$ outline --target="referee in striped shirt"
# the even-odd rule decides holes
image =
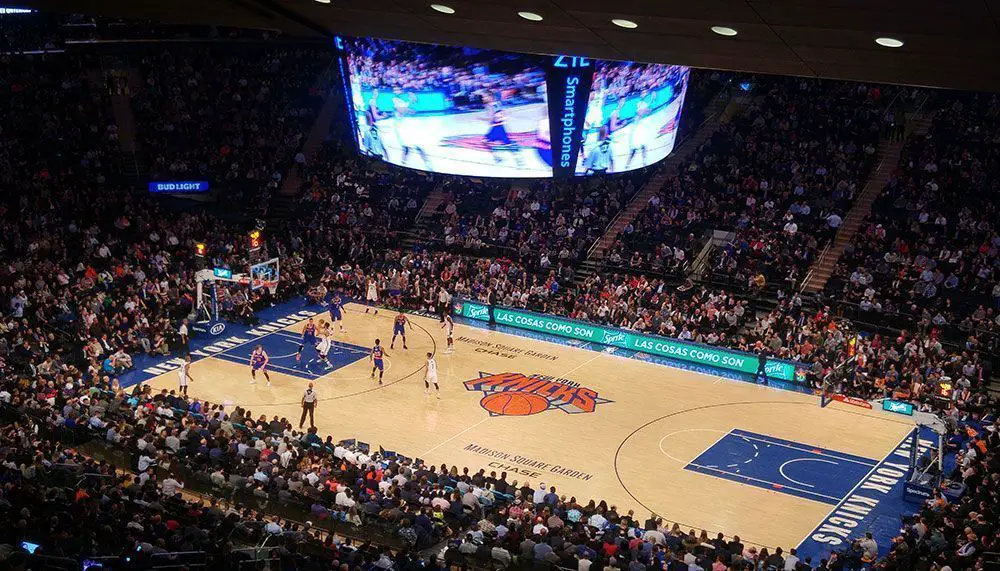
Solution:
[[[302,412],[300,420],[299,428],[302,429],[308,414],[310,427],[315,427],[314,420],[314,414],[318,399],[318,394],[314,389],[314,384],[310,382],[307,389],[304,392],[301,403],[302,408]]]

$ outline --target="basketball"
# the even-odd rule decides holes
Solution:
[[[549,406],[549,402],[543,397],[534,393],[520,392],[504,392],[489,394],[482,398],[480,402],[481,406],[493,415],[516,416],[525,416],[535,414],[546,410]]]

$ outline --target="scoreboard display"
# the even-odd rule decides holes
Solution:
[[[449,174],[483,177],[520,177],[531,178],[581,176],[620,172],[641,168],[663,160],[673,149],[689,74],[687,66],[606,61],[574,56],[546,56],[365,38],[335,38],[354,141],[360,153],[400,166]]]

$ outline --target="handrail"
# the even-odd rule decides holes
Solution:
[[[899,98],[902,93],[902,89],[898,90],[893,98],[886,107],[880,119],[881,120],[886,119],[889,113],[892,112],[894,105]]]
[[[847,222],[856,218],[860,218],[859,225],[867,218],[871,210],[862,214],[858,207],[861,197],[859,194],[856,198],[850,212],[846,214],[843,220],[843,224],[839,227],[831,240],[826,245],[809,269],[802,281],[799,293],[804,293],[806,288],[810,283],[811,278],[816,274],[815,269],[823,264],[832,251],[832,246],[836,243],[845,227]],[[886,165],[886,161],[880,148],[877,162],[868,177],[865,187],[862,188],[862,195],[869,183],[873,181]],[[880,187],[874,191],[873,203],[882,192],[883,187]],[[887,141],[880,141],[880,146]]]
[[[604,237],[629,208],[636,202],[645,189],[645,185],[635,193],[635,194],[619,211],[612,219],[601,234],[588,249],[586,259],[591,259],[598,245]],[[674,149],[678,149],[695,137],[710,121],[714,120],[721,115],[725,108],[724,106],[723,109],[714,111],[706,115],[702,122],[694,129],[689,132],[685,137],[675,143]],[[714,109],[720,101],[727,99],[731,101],[732,97],[724,87],[720,92],[712,101],[708,108]],[[657,177],[662,174],[666,167],[664,163],[660,167],[650,178],[646,184],[650,183]]]
[[[804,293],[806,288],[815,272],[815,268],[823,263],[830,250],[832,245],[836,240],[836,234],[833,239],[828,242],[814,263],[810,267],[803,279],[802,284],[799,290],[800,294]]]

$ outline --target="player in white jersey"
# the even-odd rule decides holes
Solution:
[[[652,143],[658,134],[658,128],[649,118],[652,113],[655,102],[655,95],[644,90],[636,106],[636,112],[632,124],[632,128],[630,132],[629,157],[626,166],[626,171],[630,166],[637,152],[641,152],[641,163],[638,167],[647,166],[647,145]]]
[[[604,88],[603,83],[600,79],[592,92],[591,99],[588,105],[585,121],[584,129],[588,134],[595,133],[604,122],[604,107],[607,96],[607,90]]]
[[[454,323],[451,316],[447,313],[442,324],[442,328],[446,330],[447,342],[447,348],[446,352],[454,352],[454,342],[453,337],[454,327]]]
[[[188,393],[188,382],[195,380],[190,376],[191,356],[187,355],[185,358],[178,371],[179,381],[179,391],[186,397]]]
[[[378,301],[378,292],[377,283],[375,278],[369,278],[366,291],[366,299],[370,305],[374,306],[374,314],[377,315],[378,311],[377,307]],[[371,308],[366,306],[365,312],[368,313]]]
[[[398,87],[394,92],[394,96],[392,100],[394,111],[394,118],[393,123],[396,137],[402,150],[401,163],[405,165],[412,149],[421,157],[427,170],[432,170],[426,153],[418,143],[421,136],[419,124],[411,123],[410,116],[414,114],[412,105],[417,99],[416,95],[411,93],[407,97]]]
[[[328,369],[332,368],[332,366],[328,360],[328,354],[332,344],[330,337],[330,333],[329,328],[324,328],[324,329],[319,338],[316,348],[319,360]]]
[[[425,379],[425,395],[429,393],[430,385],[433,384],[438,399],[440,399],[440,391],[437,372],[437,365],[432,353],[428,351],[427,356]]]

